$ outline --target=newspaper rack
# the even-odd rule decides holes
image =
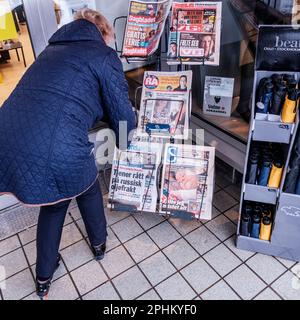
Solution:
[[[114,199],[114,192],[116,189],[117,179],[119,171],[120,158],[122,150],[118,157],[117,161],[116,178],[114,181],[113,187],[112,198],[108,200],[111,205],[110,210],[113,211],[126,211],[131,214],[147,212],[144,209],[147,197],[150,187],[150,183],[149,183],[145,194],[143,198],[142,209],[138,210],[136,206],[127,204],[120,203]],[[193,213],[186,211],[169,209],[169,200],[167,203],[166,213],[162,213],[158,211],[152,213],[163,215],[167,218],[183,219],[188,221],[195,220],[201,221],[201,212],[203,204],[204,193],[203,191],[200,206],[200,214],[197,218]],[[157,168],[157,173],[156,184],[158,195],[161,187],[162,165],[161,163]],[[205,181],[201,185],[204,191],[207,188],[208,160],[206,160],[207,164],[205,177]],[[171,134],[170,139],[170,143],[173,144],[175,143],[175,139]],[[151,130],[147,132],[149,139],[153,136]],[[153,166],[151,174],[150,181],[153,177],[155,166]],[[188,109],[189,111],[191,107],[191,99],[189,98]],[[171,166],[169,164],[169,171],[168,175],[170,176]],[[169,183],[168,185],[167,193],[169,193]],[[159,100],[170,100],[168,99],[156,99]],[[160,201],[158,199],[156,207]],[[134,151],[137,153],[142,153],[138,151]],[[191,89],[189,93],[191,95]],[[153,100],[152,98],[148,100]]]

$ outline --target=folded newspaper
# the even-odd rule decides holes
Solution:
[[[168,59],[167,63],[171,65],[180,63],[185,64],[200,64],[204,63],[210,65],[219,65],[220,55],[221,21],[222,2],[218,1],[212,1],[208,2],[173,2],[169,38]]]
[[[163,165],[162,182],[160,200],[160,213],[174,215],[186,213],[191,213],[196,218],[206,220],[210,220],[212,215],[212,205],[214,174],[214,165],[215,149],[212,147],[207,147],[192,145],[166,144],[163,161]]]
[[[158,48],[161,36],[163,32],[166,20],[170,11],[172,0],[165,0],[163,1],[130,1],[124,40],[123,42],[122,55],[126,57],[137,57],[144,58],[152,55]]]
[[[138,134],[143,135],[154,136],[163,138],[170,137],[177,139],[188,139],[189,117],[191,113],[190,107],[191,97],[192,75],[192,71],[174,72],[163,72],[147,71],[144,75],[142,96],[141,101],[141,106],[139,114]]]
[[[162,145],[157,143],[151,143],[135,142],[130,145],[129,150],[123,151],[115,149],[114,157],[112,167],[112,171],[110,183],[108,207],[123,211],[142,211],[155,212],[156,210],[158,196],[157,185],[157,180],[158,168],[161,162],[162,149]]]

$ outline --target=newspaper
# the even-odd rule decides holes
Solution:
[[[221,20],[222,2],[173,2],[170,29],[168,51],[168,58],[167,63],[171,65],[180,63],[185,64],[200,64],[204,63],[208,65],[219,65],[220,57]]]
[[[189,117],[191,112],[190,108],[192,77],[192,71],[174,72],[163,72],[147,71],[144,75],[142,96],[141,101],[141,106],[139,114],[139,119],[138,132],[141,136],[148,135],[164,138],[172,136],[175,139],[188,139]]]
[[[117,205],[130,206],[133,211],[142,211],[155,212],[158,198],[157,181],[158,168],[161,162],[162,146],[161,144],[153,143],[149,144],[140,142],[135,142],[130,145],[129,149],[125,151],[120,151],[116,147],[113,161],[109,192],[109,198],[108,207],[117,208]]]
[[[196,219],[210,220],[212,213],[213,184],[214,180],[214,163],[215,149],[212,147],[206,147],[191,145],[166,144],[163,164],[162,183],[160,199],[160,213],[168,213],[172,215],[172,212],[183,212],[192,213]]]
[[[122,55],[126,57],[137,57],[144,58],[152,55],[158,48],[160,39],[163,32],[166,20],[170,11],[172,0],[165,0],[163,1],[150,2],[142,1],[130,1],[124,40],[123,44]]]

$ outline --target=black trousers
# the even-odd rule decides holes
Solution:
[[[71,200],[67,200],[54,205],[44,206],[41,207],[38,223],[37,232],[37,255],[36,274],[38,278],[48,278],[52,277],[55,270],[60,242],[66,213]],[[84,193],[76,198],[77,203],[81,213],[87,232],[91,245],[94,246],[100,245],[106,241],[107,234],[106,227],[106,221],[103,204],[103,200],[98,179],[85,193]]]

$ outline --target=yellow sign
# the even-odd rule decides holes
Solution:
[[[14,22],[13,16],[11,10],[8,0],[0,0],[0,41],[1,41],[9,39],[14,39],[18,37],[18,36]]]

